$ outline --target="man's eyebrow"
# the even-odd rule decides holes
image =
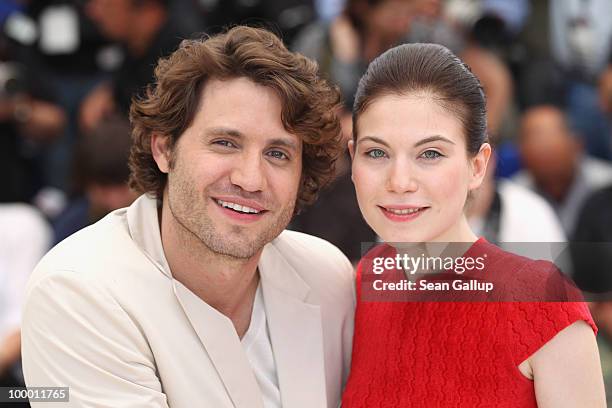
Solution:
[[[243,138],[244,136],[241,132],[237,130],[232,128],[220,127],[213,127],[215,128],[210,128],[206,129],[205,134],[213,136],[230,136],[238,138]]]
[[[363,136],[365,137],[361,137],[357,140],[357,144],[358,144],[365,141],[373,141],[373,142],[381,144],[387,147],[389,147],[388,143],[381,139],[375,136]]]
[[[422,145],[428,143],[436,141],[440,141],[452,144],[454,145],[456,143],[451,140],[447,138],[440,135],[432,135],[434,136],[427,137],[419,141],[414,144],[414,148]]]
[[[243,139],[246,137],[243,133],[236,129],[224,127],[216,127],[212,128],[206,129],[205,134],[212,136],[229,136],[234,137],[238,139]],[[298,151],[299,147],[297,143],[293,140],[287,138],[277,137],[272,139],[268,143],[269,145],[280,146],[285,147],[292,150]]]
[[[285,147],[289,149],[297,151],[298,149],[299,151],[298,146],[296,142],[292,140],[285,138],[273,138],[269,143],[270,145],[277,146]]]

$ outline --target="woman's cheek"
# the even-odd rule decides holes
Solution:
[[[360,200],[371,196],[371,194],[375,193],[378,187],[380,187],[380,178],[374,170],[368,169],[363,165],[355,165],[353,171],[353,179],[357,193],[360,195]]]

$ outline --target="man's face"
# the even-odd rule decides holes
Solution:
[[[521,135],[520,142],[521,156],[525,166],[535,179],[538,186],[555,199],[561,201],[572,183],[579,156],[579,147],[567,126],[563,113],[555,107],[534,107],[524,114],[521,123]]]
[[[401,0],[385,0],[372,6],[365,17],[371,30],[378,33],[384,37],[392,39],[394,41],[408,32],[410,23],[414,16],[414,7],[411,1]]]
[[[110,39],[118,41],[125,41],[129,35],[131,25],[133,16],[134,7],[131,1],[127,0],[88,0],[86,11],[88,16],[95,22],[102,33]]]
[[[300,182],[302,165],[302,144],[299,137],[286,131],[281,122],[281,101],[273,90],[256,84],[244,77],[223,81],[212,79],[204,86],[198,110],[191,125],[180,137],[172,153],[155,158],[161,169],[169,168],[166,199],[174,221],[182,228],[195,236],[213,252],[238,258],[249,258],[257,254],[265,244],[274,239],[289,223],[293,214]]]

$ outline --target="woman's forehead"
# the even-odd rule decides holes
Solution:
[[[405,95],[387,95],[379,97],[370,104],[358,118],[358,138],[369,136],[374,136],[385,139],[418,139],[435,135],[441,135],[458,142],[464,138],[463,125],[460,117],[456,113],[444,108],[432,95],[414,94]]]

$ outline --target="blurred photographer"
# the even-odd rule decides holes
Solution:
[[[60,133],[65,123],[65,117],[60,108],[51,103],[38,99],[29,93],[27,81],[23,73],[26,68],[17,63],[11,62],[0,62],[0,123],[12,122],[22,136],[35,141],[49,142]]]
[[[42,182],[37,170],[40,165],[40,152],[43,147],[51,143],[63,130],[66,123],[66,115],[60,107],[51,102],[51,98],[45,96],[41,86],[37,84],[27,66],[13,58],[9,41],[0,34],[0,172],[3,176],[3,186],[0,190],[0,202],[29,201]]]
[[[127,115],[132,97],[141,91],[153,78],[153,70],[157,60],[173,51],[185,35],[180,21],[169,13],[169,0],[87,0],[86,5],[86,13],[108,40],[121,44],[125,57],[110,81],[104,82],[96,87],[85,97],[80,108],[79,117],[80,129],[85,132],[91,131],[98,123],[114,113]]]

